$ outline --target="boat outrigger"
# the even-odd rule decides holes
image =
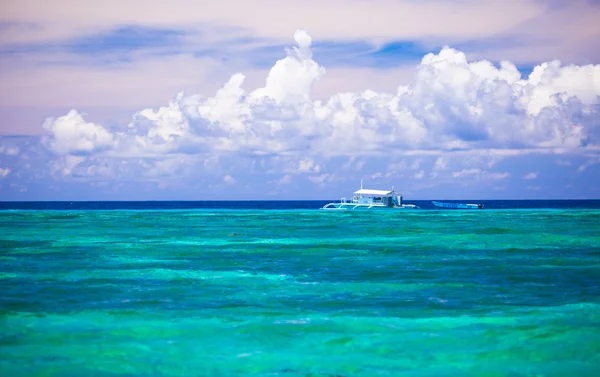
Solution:
[[[398,195],[394,190],[384,190],[364,189],[361,180],[361,188],[353,193],[354,195],[351,200],[348,200],[344,197],[341,198],[340,202],[334,202],[326,204],[326,205],[320,209],[329,210],[340,210],[363,209],[381,209],[385,208],[396,209],[415,209],[420,207],[412,204],[403,204],[402,195]]]
[[[476,204],[454,203],[446,203],[434,201],[432,201],[433,205],[437,207],[443,208],[458,209],[483,209],[483,204],[480,203]]]

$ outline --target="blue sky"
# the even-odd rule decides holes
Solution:
[[[600,53],[594,47],[600,33],[595,26],[600,7],[596,1],[578,0],[565,5],[539,1],[475,2],[432,1],[427,3],[352,0],[352,6],[337,0],[305,2],[303,12],[294,12],[294,3],[260,0],[253,4],[230,0],[209,9],[190,1],[158,2],[156,9],[141,9],[135,0],[124,6],[110,0],[102,7],[72,10],[72,1],[60,0],[52,8],[30,0],[10,3],[0,21],[0,163],[0,200],[88,200],[327,199],[350,195],[362,178],[368,187],[396,187],[407,199],[600,198]],[[234,5],[240,14],[227,12]]]

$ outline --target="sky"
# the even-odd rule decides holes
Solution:
[[[171,1],[4,0],[0,14],[0,200],[303,200],[348,198],[357,188],[394,189],[406,199],[600,199],[600,1],[587,0],[342,0],[271,0]]]

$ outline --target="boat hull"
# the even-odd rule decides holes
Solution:
[[[446,203],[442,202],[432,201],[433,205],[439,208],[456,209],[483,209],[483,204],[478,204],[456,203]]]
[[[415,205],[405,204],[398,206],[389,206],[368,204],[352,203],[330,203],[321,208],[323,210],[375,210],[379,209],[384,210],[405,209],[418,209],[419,207]]]

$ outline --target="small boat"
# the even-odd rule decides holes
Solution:
[[[480,203],[476,204],[454,203],[446,203],[434,201],[431,202],[435,205],[434,206],[442,208],[459,209],[483,209],[483,204]]]
[[[355,191],[351,200],[348,200],[344,197],[341,198],[340,202],[334,202],[326,204],[326,205],[320,209],[328,210],[374,209],[418,209],[418,206],[411,204],[403,204],[402,195],[398,195],[394,190],[384,190],[364,189],[361,180],[361,186],[359,190]]]

